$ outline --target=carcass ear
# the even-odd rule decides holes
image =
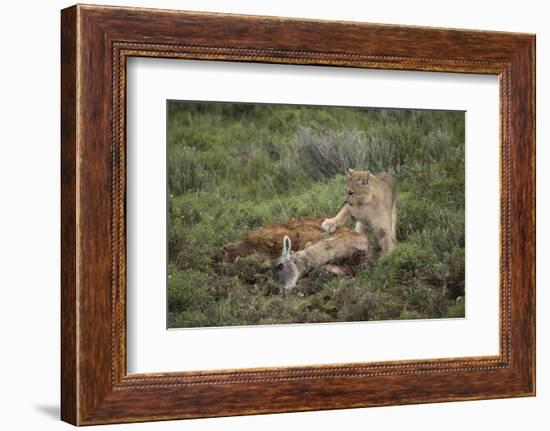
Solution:
[[[291,252],[291,241],[289,237],[285,235],[283,239],[283,243],[282,256],[285,257],[289,257]]]

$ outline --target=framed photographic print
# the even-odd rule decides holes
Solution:
[[[62,10],[62,420],[80,425],[512,397],[535,395],[535,53],[534,35],[81,5]]]

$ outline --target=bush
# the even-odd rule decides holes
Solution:
[[[347,168],[377,171],[381,170],[394,171],[393,167],[396,165],[394,145],[379,136],[372,136],[363,131],[355,129],[345,130],[321,128],[318,124],[299,128],[293,142],[298,150],[298,159],[301,166],[311,178],[318,180],[327,179],[339,174],[343,174]]]
[[[176,146],[170,149],[168,172],[168,181],[170,193],[174,195],[180,195],[189,191],[197,191],[204,187],[207,179],[207,175],[206,170],[201,160],[198,152],[195,148],[184,146]]]

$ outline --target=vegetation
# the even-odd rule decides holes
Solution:
[[[336,108],[216,103],[170,102],[168,106],[168,183],[169,191],[168,268],[168,327],[182,327],[459,317],[464,314],[464,254],[464,112],[352,108]],[[343,202],[344,169],[348,168],[391,171],[398,178],[398,245],[392,254],[382,257],[375,255],[361,266],[354,276],[334,276],[319,270],[304,278],[289,295],[283,296],[272,286],[269,271],[254,256],[229,263],[221,258],[221,246],[239,238],[245,231],[273,222],[308,216],[334,216]]]

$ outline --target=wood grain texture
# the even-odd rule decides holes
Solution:
[[[76,87],[76,71],[77,57],[76,40],[77,28],[76,9],[72,8],[62,14],[61,29],[61,209],[61,253],[62,257],[61,276],[61,312],[62,316],[61,335],[61,415],[62,419],[71,423],[77,422],[78,413],[77,376],[78,372],[77,355],[77,303],[76,290],[77,286],[76,277],[76,214],[77,210],[76,201],[76,106],[77,102]]]
[[[62,11],[62,420],[78,425],[198,417],[328,409],[533,395],[535,390],[535,212],[534,74],[535,40],[533,35],[230,15],[78,5]],[[125,340],[126,275],[125,248],[126,58],[135,56],[353,67],[494,74],[500,76],[501,134],[501,211],[500,354],[495,357],[446,358],[429,360],[298,367],[127,375]]]

